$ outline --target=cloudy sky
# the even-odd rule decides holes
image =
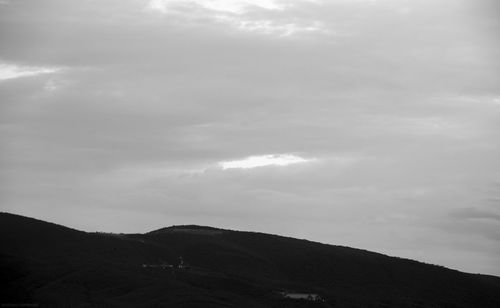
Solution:
[[[328,243],[351,246],[442,265],[465,271],[500,275],[500,5],[494,0],[89,0],[1,0],[0,11],[0,210],[34,217],[88,231],[143,232],[170,225],[197,224],[286,235]]]

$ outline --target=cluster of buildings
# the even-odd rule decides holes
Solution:
[[[317,302],[324,302],[324,300],[319,294],[311,293],[301,293],[295,292],[283,291],[279,293],[285,298],[300,300],[314,301]]]
[[[152,268],[171,269],[175,269],[173,268],[180,269],[186,269],[187,267],[186,263],[185,265],[183,258],[181,257],[183,256],[179,257],[179,262],[177,265],[167,264],[169,263],[151,264],[142,264],[142,267],[145,268]]]

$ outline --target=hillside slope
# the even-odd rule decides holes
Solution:
[[[0,292],[0,303],[34,303],[49,307],[311,307],[500,307],[500,277],[468,274],[438,266],[383,255],[367,251],[259,233],[234,231],[198,226],[178,226],[165,228],[144,234],[108,234],[83,232],[26,217],[0,212],[0,273],[5,286]],[[287,298],[284,294],[295,293],[318,294],[322,300],[315,301]]]

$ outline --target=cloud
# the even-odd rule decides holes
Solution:
[[[265,34],[276,35],[285,37],[294,35],[299,33],[316,32],[327,32],[320,22],[313,22],[309,24],[302,23],[298,24],[292,22],[288,23],[284,22],[276,22],[272,20],[249,20],[226,16],[217,16],[215,21],[228,24],[240,30]]]
[[[246,158],[241,160],[227,161],[220,162],[219,164],[223,170],[230,169],[250,169],[259,167],[272,166],[286,166],[294,164],[309,162],[314,161],[314,159],[305,159],[301,157],[295,155],[289,154],[269,154],[271,155],[250,156]]]
[[[472,220],[476,219],[481,220],[489,220],[496,221],[500,222],[500,213],[498,213],[494,211],[490,211],[482,209],[475,207],[468,207],[464,208],[458,209],[452,211],[450,215],[455,218],[468,220]]]
[[[24,77],[34,76],[42,74],[49,74],[57,72],[61,70],[60,68],[50,67],[45,67],[27,66],[5,63],[0,63],[0,80],[4,80],[13,79]]]
[[[316,20],[304,20],[295,16],[293,12],[287,12],[294,6],[292,2],[269,0],[250,1],[244,0],[230,1],[232,0],[198,0],[186,1],[164,0],[151,0],[147,6],[147,10],[154,12],[165,14],[170,14],[178,17],[185,22],[196,20],[196,15],[200,20],[209,19],[216,23],[227,25],[237,30],[262,34],[284,36],[282,37],[291,36],[301,33],[322,32],[327,32],[322,23]],[[253,13],[256,11],[272,12],[280,15],[277,16],[267,16]],[[202,11],[194,9],[185,12],[188,7],[202,8]]]
[[[220,12],[236,14],[241,14],[250,8],[256,8],[268,10],[284,10],[284,5],[278,1],[274,0],[192,0],[188,1],[170,0],[151,0],[147,6],[151,9],[156,10],[162,13],[167,13],[169,8],[188,4],[191,5],[195,5],[203,8],[209,10]]]

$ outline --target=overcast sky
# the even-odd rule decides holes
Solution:
[[[0,0],[0,210],[30,216],[87,231],[144,232],[171,225],[195,224],[279,234],[376,251],[467,271],[500,275],[500,5],[497,0],[160,0],[36,0]]]

